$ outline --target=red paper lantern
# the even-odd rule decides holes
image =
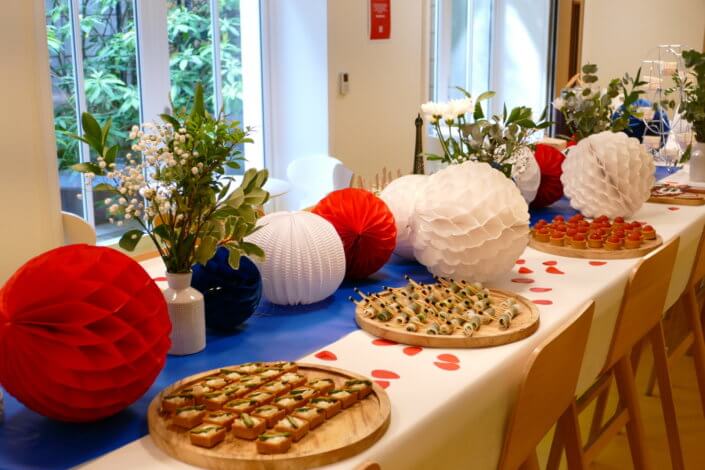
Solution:
[[[548,206],[560,199],[563,195],[563,186],[560,180],[562,172],[562,166],[565,156],[562,152],[551,146],[543,144],[536,144],[535,157],[541,172],[541,180],[536,197],[531,204],[532,207],[537,208]]]
[[[335,228],[341,238],[344,246],[346,261],[346,278],[353,279],[363,279],[380,269],[390,257],[395,247],[396,241],[396,226],[393,215],[384,202],[369,191],[355,188],[347,188],[330,193],[315,206],[313,212],[329,221]]]
[[[76,422],[94,421],[114,414],[130,405],[145,393],[163,368],[170,345],[169,335],[171,326],[163,294],[143,268],[129,257],[113,249],[84,245],[71,245],[52,250],[30,260],[10,278],[0,292],[0,381],[7,391],[30,409],[53,419]]]

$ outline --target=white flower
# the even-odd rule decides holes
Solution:
[[[120,197],[118,201],[120,205],[126,205],[127,203],[127,199],[123,197]]]
[[[428,116],[438,117],[442,116],[451,112],[449,104],[445,103],[428,102],[421,105],[422,112]]]
[[[119,208],[120,207],[116,204],[114,204],[110,206],[108,210],[110,214],[115,214],[118,212]]]
[[[191,171],[193,175],[197,175],[199,171],[200,170],[196,167],[192,167],[191,170]]]
[[[554,108],[559,111],[563,109],[565,105],[565,101],[562,97],[558,96],[560,97],[555,98],[552,104],[553,104]]]
[[[473,107],[473,102],[471,98],[466,97],[462,99],[454,99],[449,102],[448,106],[450,109],[450,113],[458,116],[464,115],[471,112]]]
[[[105,200],[104,198],[104,203],[106,206],[110,204],[112,202],[111,198],[106,198]]]
[[[116,223],[117,226],[121,226],[123,225],[123,221],[119,220]]]

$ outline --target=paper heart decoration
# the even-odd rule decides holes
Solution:
[[[411,222],[415,258],[435,275],[474,281],[487,281],[492,280],[512,270],[515,261],[524,250],[528,242],[529,226],[528,206],[514,183],[500,172],[485,163],[468,162],[457,165],[452,165],[430,176],[416,202]]]
[[[571,148],[563,165],[563,174],[561,178],[566,196],[570,198],[570,205],[587,217],[605,215],[611,218],[632,216],[649,198],[655,179],[654,174],[655,170],[653,158],[635,138],[627,137],[625,133],[605,131],[582,139],[575,147]]]
[[[171,326],[163,294],[143,268],[129,257],[113,249],[84,245],[70,245],[49,251],[29,261],[10,278],[0,292],[0,381],[8,392],[29,408],[47,417],[64,421],[83,422],[101,419],[121,411],[142,396],[152,384],[164,365],[170,345],[169,335]]]
[[[342,243],[334,227],[327,221],[318,215],[304,211],[294,212],[275,212],[259,219],[257,225],[261,228],[247,237],[247,241],[258,245],[264,250],[266,257],[264,261],[256,261],[262,278],[264,296],[272,303],[285,305],[310,304],[323,300],[333,294],[342,282],[345,274],[345,254]]]
[[[394,253],[406,259],[414,259],[413,246],[411,242],[411,229],[410,220],[416,199],[421,190],[428,180],[428,176],[424,175],[406,175],[394,180],[383,189],[379,196],[387,205],[394,217],[397,231],[396,242]]]

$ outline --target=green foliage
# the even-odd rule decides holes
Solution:
[[[84,73],[87,108],[100,122],[112,116],[114,133],[120,142],[125,142],[130,126],[139,120],[139,96],[137,87],[136,32],[132,0],[80,0],[81,47],[83,51]],[[208,108],[212,113],[214,95],[212,79],[213,69],[210,5],[208,0],[167,0],[169,8],[167,30],[170,47],[170,73],[175,107],[185,107],[193,98],[194,84],[200,81],[205,84],[205,94],[208,99]],[[77,141],[66,134],[77,134],[76,98],[71,41],[71,25],[67,0],[52,0],[46,4],[47,42],[55,101],[54,108],[59,169],[67,169],[78,161]],[[221,56],[224,106],[230,116],[242,116],[242,101],[239,0],[220,0],[221,32]],[[119,158],[129,151],[129,147],[121,146]]]
[[[505,105],[502,115],[487,116],[481,104],[496,95],[492,90],[479,95],[475,101],[472,117],[461,114],[452,119],[440,119],[440,114],[431,120],[444,152],[444,156],[426,155],[428,160],[439,160],[449,164],[460,163],[471,160],[487,163],[504,173],[507,177],[511,177],[513,166],[519,149],[528,145],[529,139],[534,132],[547,128],[551,123],[545,120],[545,111],[538,123],[533,121],[531,108],[521,106],[508,111]],[[458,88],[467,98],[471,98],[471,94],[462,88]],[[447,133],[441,127],[441,120],[447,125]]]
[[[132,251],[143,235],[149,236],[159,251],[169,272],[188,272],[195,262],[204,264],[213,256],[220,245],[228,248],[230,265],[237,268],[241,256],[264,257],[263,251],[255,245],[244,241],[245,237],[255,231],[259,208],[269,200],[269,194],[262,188],[268,177],[267,171],[251,169],[245,172],[241,184],[231,192],[233,178],[225,176],[226,168],[237,167],[243,159],[240,149],[243,144],[251,142],[248,129],[241,129],[238,122],[229,122],[221,115],[214,117],[206,110],[203,88],[199,82],[193,91],[194,99],[190,111],[182,110],[160,116],[165,124],[142,133],[132,132],[140,138],[133,147],[144,152],[141,161],[129,156],[124,169],[116,169],[115,161],[118,145],[110,145],[111,120],[107,119],[102,127],[90,113],[84,113],[82,118],[83,136],[70,136],[88,144],[97,157],[93,161],[73,165],[73,169],[99,179],[99,189],[111,192],[111,213],[122,220],[135,219],[142,229],[126,231],[120,241],[120,247]]]
[[[705,52],[700,52],[696,50],[688,50],[683,52],[684,65],[688,70],[688,75],[681,77],[677,73],[673,75],[674,87],[666,90],[666,99],[662,103],[663,107],[676,108],[676,103],[672,96],[674,93],[678,93],[682,90],[683,94],[677,111],[682,114],[683,118],[692,124],[693,131],[698,142],[705,142]]]
[[[572,135],[567,137],[578,141],[590,135],[609,130],[615,132],[623,131],[628,128],[630,116],[640,117],[636,109],[636,102],[644,91],[640,89],[646,83],[640,80],[641,69],[633,78],[626,73],[622,79],[616,78],[609,81],[605,90],[601,90],[597,73],[599,67],[595,64],[585,64],[582,68],[581,85],[562,89],[560,95],[553,103],[555,108],[561,111]],[[623,109],[616,118],[612,120],[612,116],[618,107],[617,101],[621,94]]]

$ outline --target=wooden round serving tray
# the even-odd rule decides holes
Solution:
[[[664,204],[677,205],[696,206],[705,205],[705,198],[702,194],[688,193],[683,194],[685,195],[677,196],[651,196],[647,202]]]
[[[265,455],[257,453],[255,441],[248,441],[236,438],[229,431],[224,441],[210,449],[195,446],[190,443],[188,431],[171,424],[170,419],[160,414],[162,398],[181,388],[199,381],[208,376],[216,374],[220,368],[188,377],[166,388],[153,399],[148,410],[148,423],[150,435],[158,447],[173,457],[190,464],[210,469],[225,470],[233,469],[260,470],[302,469],[326,465],[353,456],[368,448],[383,436],[390,424],[391,410],[389,398],[382,388],[372,383],[372,393],[328,420],[293,444],[289,451],[281,454]],[[368,380],[363,376],[332,367],[302,363],[298,363],[298,373],[305,375],[308,381],[320,378],[331,378],[337,386],[341,386],[346,380],[355,379]]]
[[[547,253],[560,256],[587,259],[625,259],[642,257],[646,255],[662,244],[662,239],[658,234],[656,239],[645,241],[639,249],[631,249],[609,250],[602,248],[598,249],[590,248],[581,249],[568,246],[559,246],[553,245],[547,242],[541,242],[537,241],[532,237],[529,242],[529,247]]]
[[[535,305],[526,298],[506,291],[495,289],[490,289],[492,300],[499,303],[509,297],[515,298],[520,308],[518,315],[512,320],[508,329],[504,330],[500,329],[496,322],[481,326],[472,336],[468,337],[461,334],[447,335],[433,335],[405,331],[404,326],[391,322],[383,322],[363,316],[363,306],[357,306],[356,311],[356,322],[362,329],[375,336],[404,344],[436,348],[478,348],[496,346],[517,341],[529,336],[537,330],[539,325],[539,312]],[[392,295],[389,291],[381,295]]]

